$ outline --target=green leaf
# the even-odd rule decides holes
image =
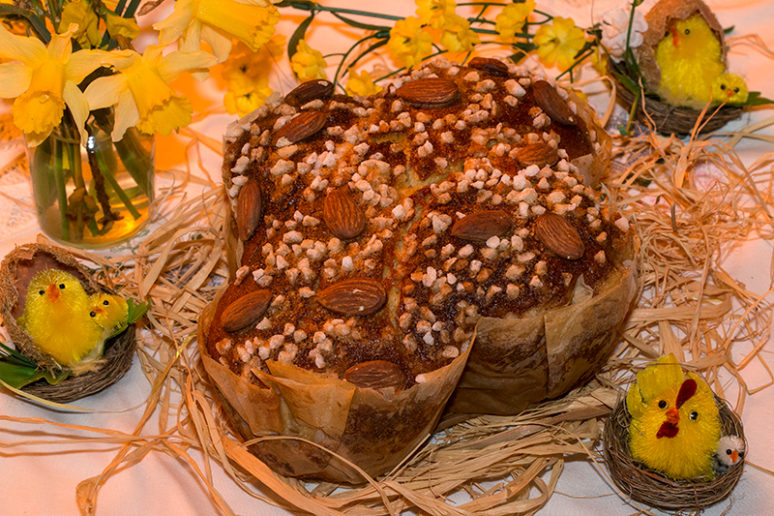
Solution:
[[[774,104],[774,100],[766,98],[767,97],[762,97],[760,92],[754,91],[749,92],[747,101],[742,105],[749,106],[754,106],[770,104]]]
[[[52,36],[46,27],[44,20],[33,12],[13,5],[5,4],[0,4],[0,16],[15,16],[24,18],[40,39],[47,45]]]
[[[297,52],[297,48],[300,40],[304,39],[306,31],[310,25],[313,20],[315,15],[314,10],[310,15],[310,16],[303,20],[299,25],[290,38],[288,42],[288,58],[292,59],[293,55]]]
[[[724,35],[726,35],[732,32],[735,28],[735,26],[730,26],[730,27],[723,29]]]
[[[45,376],[45,372],[36,370],[38,368],[12,364],[0,359],[0,379],[17,389],[36,381]]]
[[[133,324],[143,317],[150,307],[151,304],[150,301],[142,302],[135,304],[135,300],[132,298],[127,299],[128,309],[128,313],[127,320],[128,324]]]

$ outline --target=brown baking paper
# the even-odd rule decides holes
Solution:
[[[242,437],[248,439],[269,437],[249,444],[249,450],[279,473],[290,476],[353,484],[363,483],[367,480],[347,463],[329,453],[334,452],[373,476],[390,471],[431,434],[449,397],[457,384],[467,361],[471,346],[449,364],[434,371],[419,375],[420,381],[406,390],[360,388],[342,379],[274,361],[266,362],[271,372],[253,371],[267,387],[260,386],[237,375],[208,355],[206,344],[209,326],[213,318],[219,296],[202,311],[198,327],[199,349],[204,367],[226,403],[225,411]],[[279,435],[291,439],[276,439]]]
[[[501,318],[483,317],[478,321],[476,342],[463,375],[447,410],[447,420],[456,414],[488,414],[509,415],[518,413],[533,403],[563,395],[575,386],[588,379],[604,364],[617,341],[637,290],[633,263],[630,258],[616,268],[592,296],[581,296],[582,289],[577,289],[571,304],[516,318]],[[627,257],[634,253],[632,249],[626,249]]]

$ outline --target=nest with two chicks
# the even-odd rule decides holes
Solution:
[[[691,134],[696,127],[699,133],[711,132],[740,117],[746,105],[756,105],[758,97],[757,93],[748,91],[743,78],[727,71],[727,47],[722,26],[710,8],[702,0],[660,0],[641,18],[636,18],[632,10],[632,25],[627,41],[627,47],[620,61],[608,60],[609,74],[616,85],[616,94],[619,101],[633,116],[654,127],[660,133]]]
[[[735,487],[742,475],[744,462],[740,460],[725,471],[717,474],[710,480],[695,481],[682,479],[676,480],[644,466],[631,456],[629,433],[632,417],[623,399],[616,407],[606,422],[603,435],[605,460],[612,479],[617,487],[631,499],[665,510],[699,510],[719,502],[727,497]],[[743,426],[738,416],[729,408],[724,400],[715,395],[714,399],[718,409],[722,435],[738,436],[744,441]]]

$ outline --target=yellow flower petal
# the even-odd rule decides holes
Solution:
[[[87,134],[84,128],[84,125],[89,115],[89,106],[84,94],[74,82],[67,82],[64,87],[62,96],[69,109],[75,123],[81,135],[81,142],[86,142],[87,138]]]
[[[325,70],[326,64],[321,52],[311,48],[302,38],[297,47],[297,51],[291,59],[291,67],[300,82],[316,79],[327,79]]]
[[[84,0],[71,0],[63,6],[59,25],[57,30],[61,33],[67,32],[71,24],[79,26],[71,35],[82,47],[87,48],[98,46],[101,40],[101,35],[99,29],[99,19],[88,1]]]
[[[192,21],[195,8],[195,0],[178,0],[175,4],[173,12],[163,20],[153,25],[153,28],[159,32],[159,44],[164,45],[172,43],[183,35]]]
[[[158,62],[158,72],[165,81],[169,81],[173,80],[183,72],[188,70],[201,69],[207,69],[217,63],[216,58],[210,54],[200,51],[194,52],[172,52]]]
[[[86,76],[102,65],[103,60],[111,53],[99,50],[79,50],[72,54],[65,66],[65,76],[67,81],[71,81],[79,84]]]
[[[147,134],[159,133],[163,135],[167,135],[181,127],[188,125],[192,119],[192,108],[189,100],[181,96],[174,95],[155,105],[141,117],[137,125],[138,130]]]
[[[358,74],[352,74],[346,86],[346,90],[349,95],[355,95],[366,96],[373,95],[381,91],[382,87],[375,84],[369,73],[365,71],[362,71]]]
[[[231,51],[232,45],[232,38],[225,36],[219,31],[206,25],[201,25],[200,35],[195,39],[200,39],[204,41],[209,45],[217,59],[218,62],[223,62],[227,60]],[[194,50],[198,50],[198,46],[191,49]]]
[[[122,139],[126,131],[137,124],[139,120],[139,114],[131,92],[127,90],[123,90],[117,97],[117,102],[114,111],[114,125],[111,135],[112,141],[118,141]]]
[[[140,34],[140,29],[134,18],[125,18],[107,10],[105,20],[108,32],[112,37],[121,36],[131,39],[135,39]]]
[[[109,107],[115,104],[119,96],[126,88],[125,79],[120,75],[111,75],[113,76],[100,77],[91,82],[84,92],[86,98],[91,109],[97,109]]]
[[[423,58],[430,54],[432,50],[432,38],[427,32],[423,31],[420,20],[415,17],[409,17],[402,20],[398,20],[390,31],[390,38],[387,45],[393,57],[401,64],[405,66],[410,67],[421,62]]]
[[[27,63],[36,60],[46,53],[46,47],[39,39],[15,35],[10,32],[0,23],[0,58],[12,59]]]
[[[29,88],[31,80],[31,74],[29,68],[19,63],[11,62],[0,64],[0,98],[16,98]]]
[[[43,91],[29,90],[15,99],[11,109],[15,125],[24,132],[29,146],[35,146],[42,142],[49,135],[53,128],[60,123],[64,109],[65,103],[62,97]]]

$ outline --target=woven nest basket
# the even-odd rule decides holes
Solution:
[[[671,105],[652,97],[645,96],[643,107],[641,97],[635,117],[646,124],[651,119],[657,132],[667,135],[672,134],[683,135],[690,134],[701,117],[702,111],[687,107]],[[739,118],[743,112],[743,108],[735,106],[724,106],[719,109],[709,108],[700,123],[698,134],[709,133],[719,129],[729,122]],[[634,101],[635,95],[616,80],[617,90],[617,100],[629,111]]]
[[[37,244],[26,244],[16,248],[5,257],[0,266],[0,311],[5,326],[19,351],[43,367],[54,369],[61,368],[51,357],[41,355],[34,346],[30,337],[16,322],[24,308],[27,286],[34,275],[41,270],[55,268],[67,271],[79,279],[87,293],[92,294],[99,291],[114,293],[97,282],[92,273],[73,256],[62,248]],[[135,347],[135,327],[131,324],[127,329],[106,342],[102,365],[97,369],[78,376],[72,376],[54,386],[42,379],[23,387],[24,392],[52,402],[67,403],[97,393],[119,380],[130,368]]]
[[[625,406],[625,401],[620,401],[606,423],[604,431],[604,454],[611,477],[616,485],[631,499],[665,510],[674,510],[697,511],[714,504],[726,498],[737,484],[742,474],[744,460],[733,466],[725,473],[717,476],[712,481],[698,482],[670,479],[636,462],[630,455],[628,433],[631,417]],[[739,418],[727,405],[724,400],[716,397],[722,429],[721,435],[736,435],[744,440],[743,426]]]

